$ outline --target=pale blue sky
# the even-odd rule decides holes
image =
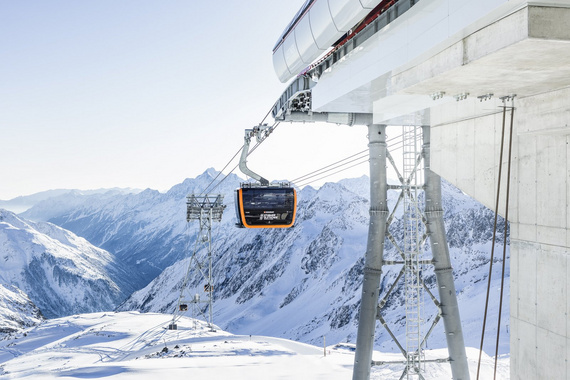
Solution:
[[[147,187],[164,190],[211,167],[220,170],[243,142],[243,130],[258,124],[285,87],[277,79],[272,67],[272,47],[304,0],[185,1],[179,0],[106,0],[56,1],[0,0],[0,163],[0,200],[56,188]],[[285,124],[281,126],[249,160],[250,167],[269,179],[292,179],[366,148],[366,128]],[[368,171],[364,164],[352,174],[357,175]]]

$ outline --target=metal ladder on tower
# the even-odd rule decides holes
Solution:
[[[423,339],[422,329],[423,291],[421,260],[423,243],[422,238],[425,229],[422,219],[422,213],[420,209],[419,193],[418,188],[422,185],[421,172],[418,168],[418,160],[421,150],[421,134],[420,127],[412,126],[403,126],[403,174],[407,184],[403,190],[403,211],[404,241],[403,248],[405,262],[404,267],[404,282],[406,329],[406,348],[407,356],[405,373],[408,379],[423,379],[422,373],[423,349],[422,345]]]

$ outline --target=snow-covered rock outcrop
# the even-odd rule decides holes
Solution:
[[[0,284],[0,335],[17,332],[29,327],[36,325],[45,319],[38,307],[31,301],[27,295],[15,286]]]

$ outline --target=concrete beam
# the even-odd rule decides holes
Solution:
[[[474,98],[488,94],[499,96],[514,94],[523,97],[570,86],[570,30],[566,27],[570,22],[570,8],[527,6],[468,36],[430,58],[413,67],[393,75],[390,80],[390,94],[374,102],[374,122],[381,122],[400,116],[399,113],[410,113],[437,106],[430,97],[431,94],[446,93],[439,103],[455,101],[456,97],[463,94]],[[400,109],[393,107],[396,99],[404,105]],[[431,120],[432,125],[441,121]]]

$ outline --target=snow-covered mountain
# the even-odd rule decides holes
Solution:
[[[222,222],[214,224],[214,321],[223,328],[234,333],[272,335],[318,344],[324,335],[332,342],[345,341],[354,342],[368,224],[368,209],[369,179],[365,177],[327,184],[317,190],[307,187],[298,193],[299,204],[296,225],[292,229],[252,230],[235,228],[233,190],[238,187],[240,179],[232,174],[214,190],[225,195],[226,210]],[[140,193],[103,198],[92,196],[78,197],[73,208],[68,209],[51,202],[37,205],[23,215],[51,221],[72,231],[114,254],[117,260],[130,266],[129,280],[140,288],[147,285],[121,306],[121,310],[138,310],[170,313],[174,310],[196,238],[197,223],[186,224],[186,194],[202,192],[218,174],[212,168],[194,179],[187,179],[164,194],[148,189]],[[493,220],[493,213],[448,184],[444,184],[444,208],[448,236],[467,345],[475,348],[479,345],[486,287]],[[403,339],[404,323],[402,288],[398,286],[382,312],[397,336]],[[386,266],[381,285],[383,293],[391,286],[401,268],[397,266]],[[509,304],[505,302],[500,353],[508,352],[508,322]],[[386,332],[378,327],[376,346],[385,351],[397,351]],[[432,347],[446,346],[440,322],[428,343]],[[194,269],[190,287],[202,291],[206,280]],[[500,265],[496,265],[493,275],[491,302],[497,299]],[[424,269],[425,281],[436,296],[435,279],[432,268]],[[426,295],[425,320],[434,320],[435,308]],[[397,212],[390,229],[394,236],[402,236]],[[387,242],[386,259],[397,258],[396,248]],[[489,321],[496,317],[498,307],[491,303]],[[393,206],[399,194],[390,190],[389,201]],[[197,257],[202,261],[205,253],[199,250]],[[425,248],[426,258],[430,258],[429,246]],[[492,339],[487,339],[491,353]],[[500,233],[498,243],[503,242]]]
[[[92,245],[84,239],[51,223],[27,221],[11,212],[0,209],[0,284],[15,286],[27,295],[46,317],[54,317],[83,312],[88,312],[112,309],[127,295],[132,286],[124,282],[126,271],[121,267],[110,253]],[[25,296],[18,292],[21,304]],[[18,291],[14,288],[7,287],[13,293]]]
[[[186,224],[186,196],[191,193],[201,193],[218,173],[214,169],[209,169],[195,179],[187,179],[164,193],[149,189],[136,194],[95,194],[91,195],[67,194],[41,202],[21,215],[27,218],[38,221],[49,221],[85,238],[91,243],[112,253],[117,260],[130,268],[128,282],[138,289],[146,285],[166,268],[187,255],[188,235],[196,229]],[[233,202],[233,190],[238,187],[241,180],[235,175],[230,175],[215,191],[227,194],[226,200]]]
[[[15,213],[21,213],[29,209],[40,202],[45,201],[49,199],[68,195],[72,196],[77,194],[82,195],[103,194],[108,193],[109,195],[116,194],[138,193],[141,190],[128,188],[114,188],[110,189],[84,190],[60,189],[50,190],[41,192],[26,196],[21,196],[8,200],[0,200],[0,208],[6,209]]]
[[[18,332],[26,328],[39,324],[44,318],[40,310],[29,298],[26,294],[16,287],[12,285],[6,285],[0,284],[0,335]]]

